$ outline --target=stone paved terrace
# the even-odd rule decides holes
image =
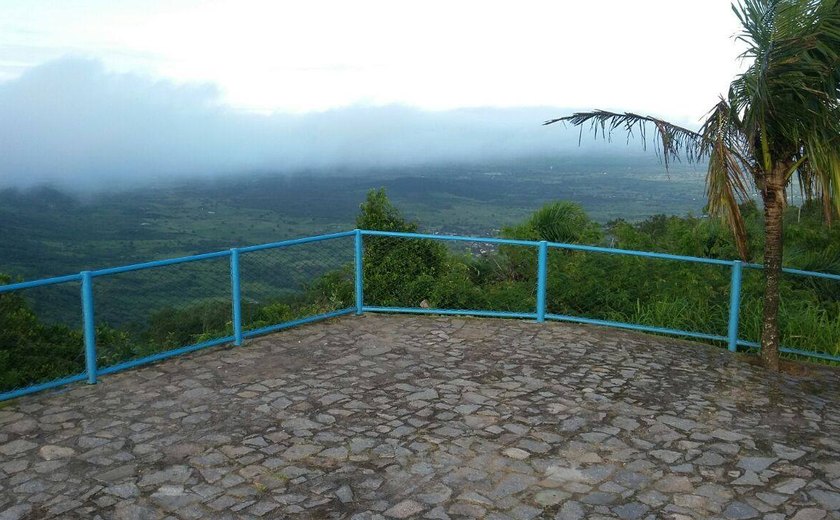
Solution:
[[[720,349],[676,340],[561,323],[368,315],[343,318],[256,339],[242,348],[217,348],[109,377],[99,384],[21,399],[0,410],[0,518],[433,518],[621,518],[840,519],[840,376],[831,369],[817,369],[806,378],[771,376]]]

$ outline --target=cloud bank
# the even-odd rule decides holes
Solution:
[[[543,120],[569,111],[556,108],[465,109],[434,112],[402,106],[356,106],[315,113],[262,115],[237,112],[221,104],[218,90],[212,85],[181,85],[134,75],[108,73],[98,61],[66,58],[35,67],[17,79],[0,84],[0,187],[25,187],[47,183],[76,189],[106,189],[165,179],[262,171],[289,173],[422,165],[426,164],[484,162],[547,155],[590,153],[639,153],[639,144],[630,148],[586,141],[585,148],[579,150],[577,130],[540,126]]]

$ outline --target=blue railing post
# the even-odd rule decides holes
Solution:
[[[546,290],[547,268],[547,241],[539,241],[538,258],[537,289],[537,322],[545,322],[546,306]]]
[[[740,297],[741,293],[742,271],[743,265],[741,261],[735,260],[732,264],[730,296],[729,318],[728,331],[728,349],[732,352],[736,352],[739,332]]]
[[[363,311],[363,238],[360,229],[355,229],[355,252],[354,256],[355,276],[355,298],[356,314],[361,315]]]
[[[236,247],[231,249],[230,266],[232,298],[232,313],[234,337],[234,344],[238,346],[242,345],[243,338],[241,312],[241,296],[239,266],[239,251]]]
[[[83,329],[85,349],[85,356],[87,379],[88,384],[95,384],[97,381],[97,363],[95,322],[94,313],[93,285],[91,273],[88,271],[81,272],[81,291],[83,322]]]

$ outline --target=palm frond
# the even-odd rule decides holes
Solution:
[[[800,188],[806,199],[816,199],[821,200],[825,219],[828,223],[832,222],[834,213],[840,215],[840,134],[830,136],[817,134],[811,137],[804,146],[804,155],[807,159],[804,165],[799,168],[799,180]]]
[[[706,193],[708,200],[708,210],[711,215],[720,216],[726,220],[732,230],[738,252],[742,259],[749,260],[748,240],[745,222],[740,210],[739,203],[749,200],[743,180],[745,176],[741,168],[739,159],[722,142],[712,148],[706,179]]]
[[[748,45],[743,57],[753,59],[750,67],[733,82],[731,88],[733,108],[743,113],[745,131],[758,150],[766,150],[770,162],[796,152],[801,144],[813,130],[828,125],[837,128],[840,121],[837,117],[840,89],[840,0],[743,0],[734,7],[745,30],[737,38]]]
[[[643,147],[647,149],[647,136],[649,129],[649,125],[653,127],[655,136],[657,153],[661,154],[667,168],[672,160],[679,160],[684,157],[688,162],[698,161],[702,156],[703,138],[699,133],[651,116],[645,116],[632,113],[618,113],[601,110],[597,110],[590,112],[579,112],[568,116],[547,120],[543,124],[548,125],[560,122],[568,123],[581,128],[581,138],[583,125],[589,124],[594,133],[596,140],[599,136],[607,140],[611,140],[613,132],[618,129],[626,131],[628,139],[638,133],[642,140]]]
[[[731,228],[739,254],[743,260],[749,260],[748,241],[745,223],[738,203],[749,200],[748,186],[752,164],[748,157],[747,145],[737,116],[727,102],[721,99],[717,105],[711,110],[701,130],[703,141],[702,152],[710,157],[706,180],[706,192],[710,214],[724,217]]]
[[[714,148],[722,144],[726,146],[740,163],[743,171],[754,175],[756,169],[754,149],[745,132],[744,126],[739,115],[732,105],[725,99],[721,97],[719,101],[707,114],[704,122],[699,132],[703,140],[701,152],[703,156],[710,156]],[[748,180],[745,175],[744,182]]]

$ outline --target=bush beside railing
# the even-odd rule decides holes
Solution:
[[[184,257],[83,272],[76,274],[0,286],[0,294],[68,283],[79,283],[81,287],[82,333],[84,344],[84,372],[0,393],[0,401],[10,399],[75,382],[96,383],[99,376],[113,373],[216,345],[231,343],[239,347],[245,339],[303,324],[355,313],[373,312],[478,316],[563,321],[613,327],[686,337],[724,343],[733,352],[740,347],[757,348],[758,344],[739,337],[739,321],[741,312],[741,288],[745,269],[760,270],[763,266],[734,260],[725,260],[552,242],[362,230],[355,230]],[[636,257],[716,266],[729,269],[729,301],[714,303],[728,310],[727,335],[664,327],[648,324],[578,316],[553,311],[547,303],[549,254],[553,250],[561,250]],[[365,236],[372,242],[383,239],[464,242],[488,244],[494,247],[515,247],[532,249],[536,255],[534,309],[526,311],[520,310],[431,308],[427,306],[393,305],[366,305],[364,270]],[[230,326],[223,336],[206,339],[197,343],[120,361],[102,363],[97,354],[97,333],[103,342],[103,331],[97,330],[94,290],[95,280],[123,274],[214,260],[228,261],[230,284]],[[280,313],[285,319],[278,323],[265,323],[248,319],[248,326],[243,321],[243,310],[241,264],[251,254],[341,239],[353,238],[353,305],[340,308],[309,306],[303,316],[288,312]],[[836,362],[840,361],[840,356],[795,348],[783,347],[781,352]],[[788,274],[836,281],[840,280],[840,275],[792,269],[783,269]],[[396,303],[407,300],[395,298]]]

